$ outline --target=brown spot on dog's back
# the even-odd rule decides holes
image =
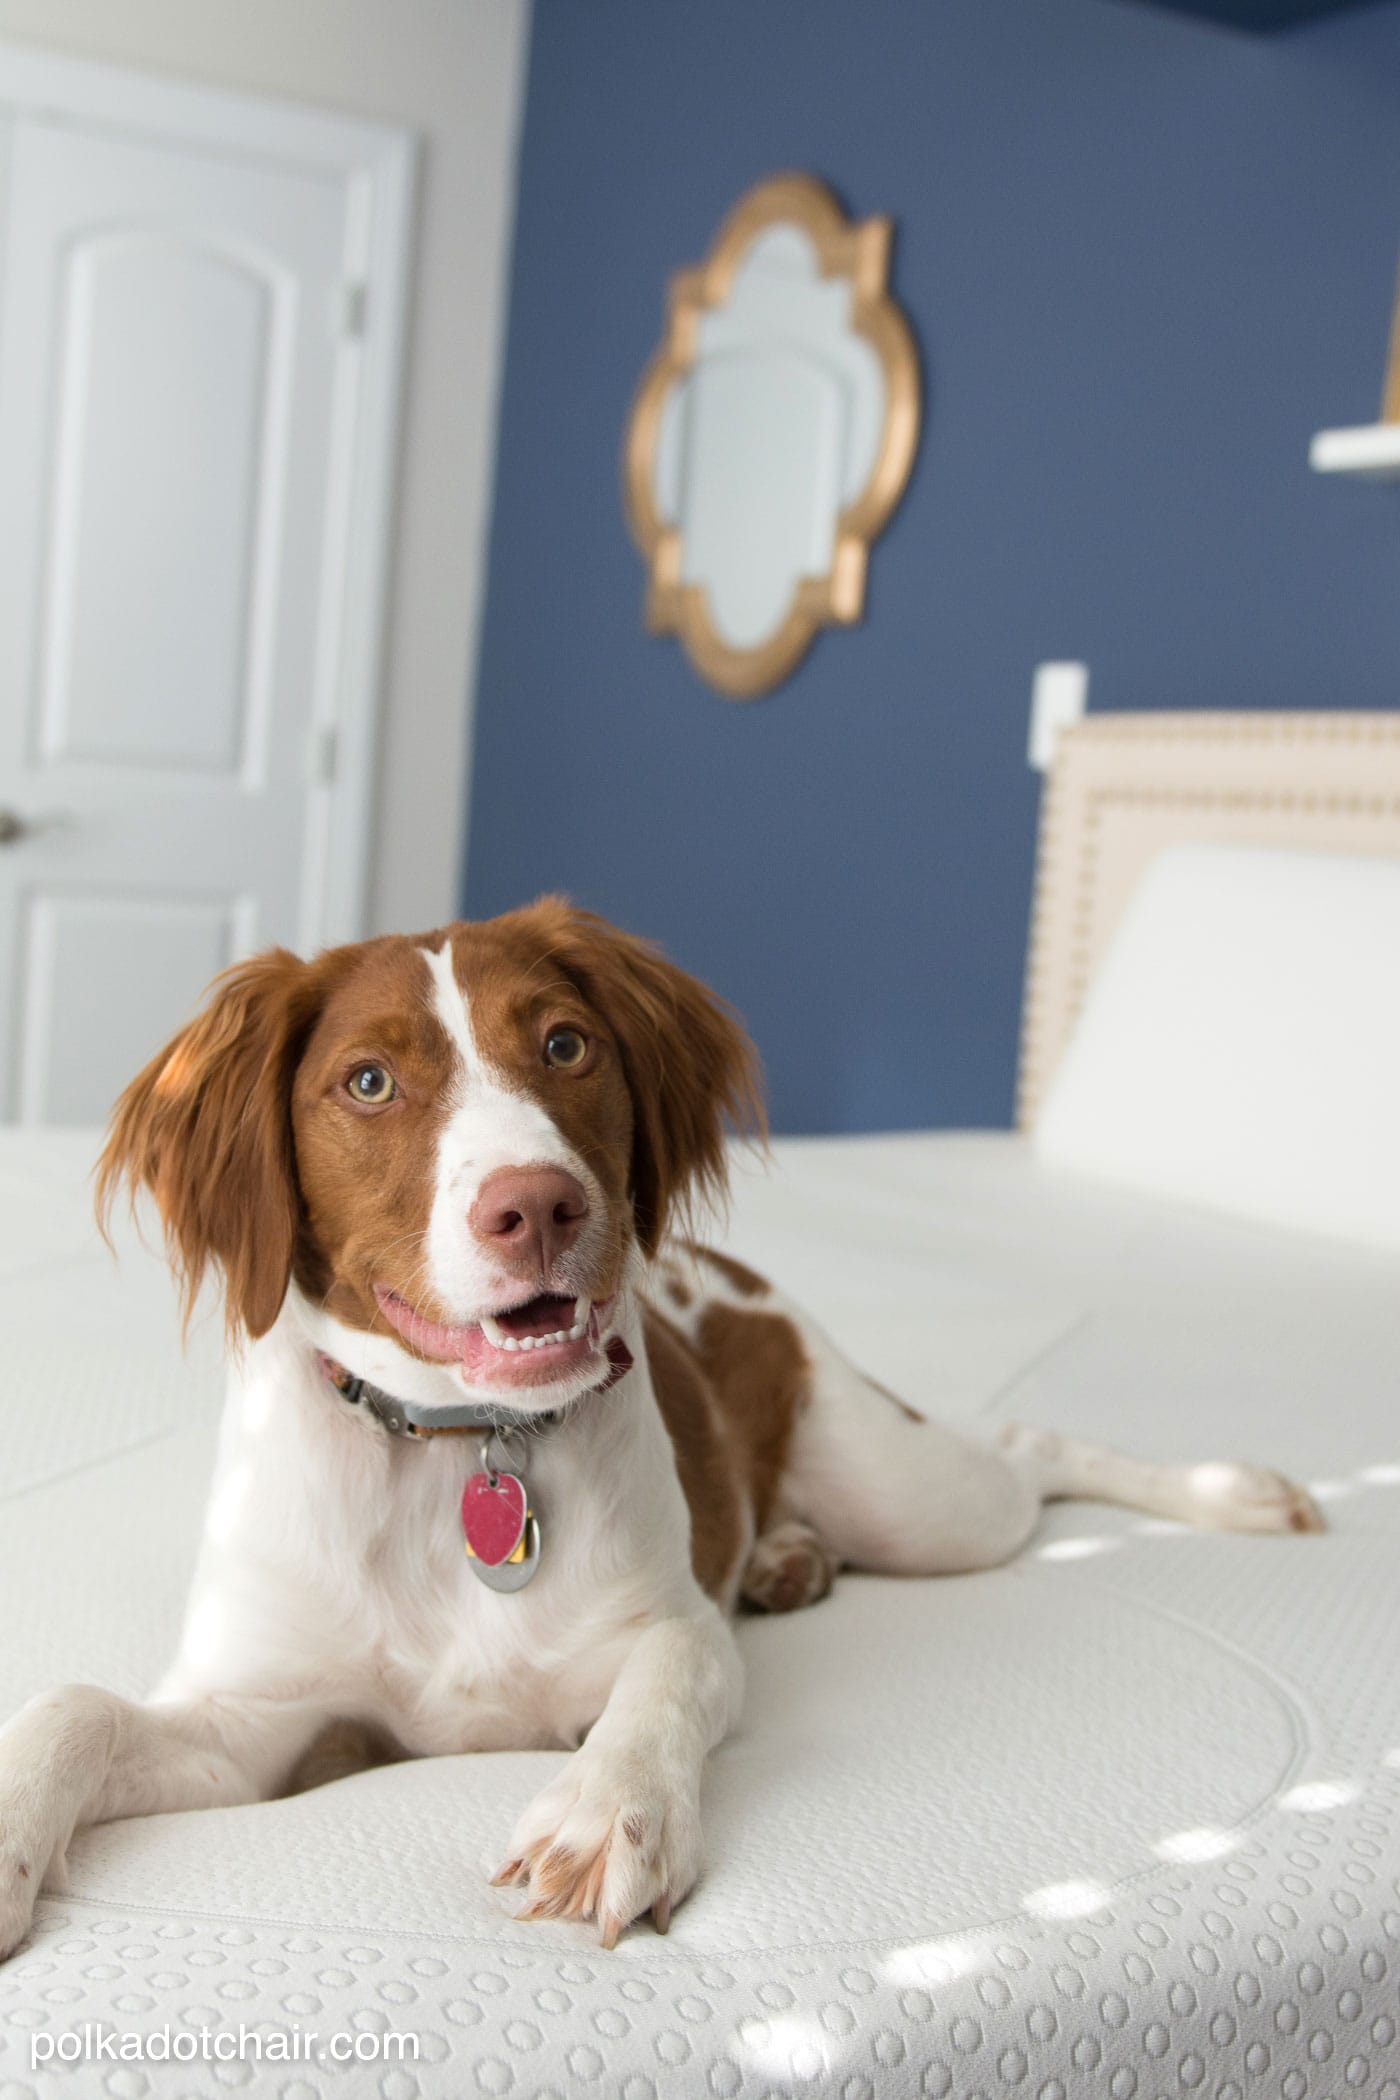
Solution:
[[[703,1371],[696,1352],[674,1326],[651,1307],[643,1313],[647,1353],[658,1403],[674,1449],[679,1478],[690,1510],[692,1563],[698,1583],[712,1597],[720,1596],[733,1577],[746,1534],[744,1515],[745,1481],[733,1444],[726,1436],[719,1397]]]
[[[697,1341],[698,1359],[717,1397],[731,1448],[739,1455],[742,1475],[748,1487],[755,1523],[760,1532],[766,1529],[788,1454],[795,1417],[809,1397],[810,1366],[795,1324],[782,1313],[710,1304],[701,1317]]]
[[[714,1249],[687,1241],[690,1251],[724,1277],[732,1289],[742,1296],[755,1297],[767,1295],[771,1288],[766,1279],[733,1257]]]

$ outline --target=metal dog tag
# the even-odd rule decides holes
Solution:
[[[539,1564],[541,1540],[539,1522],[532,1509],[527,1513],[521,1538],[510,1558],[493,1565],[468,1552],[469,1565],[479,1580],[492,1590],[504,1593],[519,1591],[530,1582]]]
[[[538,1566],[540,1550],[540,1526],[520,1471],[492,1464],[494,1442],[509,1462],[511,1437],[498,1429],[489,1431],[482,1442],[481,1469],[467,1479],[462,1493],[461,1518],[467,1556],[474,1573],[487,1586],[503,1594],[520,1590],[530,1581]]]

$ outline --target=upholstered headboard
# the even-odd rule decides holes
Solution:
[[[1035,891],[1024,995],[1017,1122],[1031,1128],[1099,962],[1140,874],[1163,848],[1187,840],[1400,855],[1400,713],[1179,713],[1090,716],[1061,734],[1048,780],[1040,823]]]

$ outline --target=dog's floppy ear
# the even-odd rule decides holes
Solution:
[[[323,971],[278,948],[236,965],[214,980],[206,1007],[133,1080],[115,1105],[97,1172],[97,1212],[103,1230],[123,1184],[134,1200],[141,1187],[151,1190],[162,1216],[170,1258],[181,1288],[186,1321],[210,1263],[222,1271],[229,1336],[262,1336],[277,1318],[289,1281],[300,1213],[290,1113],[294,1068],[323,996]]]
[[[633,1104],[632,1198],[638,1241],[650,1255],[693,1198],[723,1195],[727,1182],[726,1125],[761,1135],[765,1128],[761,1071],[757,1050],[731,1007],[702,983],[669,961],[654,944],[626,933],[596,915],[573,907],[564,898],[548,897],[531,908],[545,929],[550,951],[606,1019],[617,1040]]]

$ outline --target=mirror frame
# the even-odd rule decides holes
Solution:
[[[649,570],[644,623],[652,634],[676,633],[700,676],[732,698],[750,699],[770,691],[794,669],[823,625],[856,623],[863,614],[870,543],[883,528],[908,484],[921,424],[921,379],[917,352],[908,321],[887,290],[893,223],[884,215],[854,223],[820,180],[790,172],[764,180],[747,193],[727,216],[703,264],[676,272],[669,285],[667,330],[639,385],[630,414],[623,455],[624,503],[630,529]],[[701,316],[726,303],[739,264],[758,235],[777,223],[796,224],[812,241],[822,278],[846,277],[851,283],[851,329],[871,343],[885,380],[885,418],[875,465],[862,491],[836,516],[831,566],[824,576],[798,578],[785,619],[768,638],[751,649],[736,649],[721,638],[712,624],[703,585],[682,583],[683,546],[680,531],[659,517],[654,494],[658,441],[665,398],[696,364]]]

